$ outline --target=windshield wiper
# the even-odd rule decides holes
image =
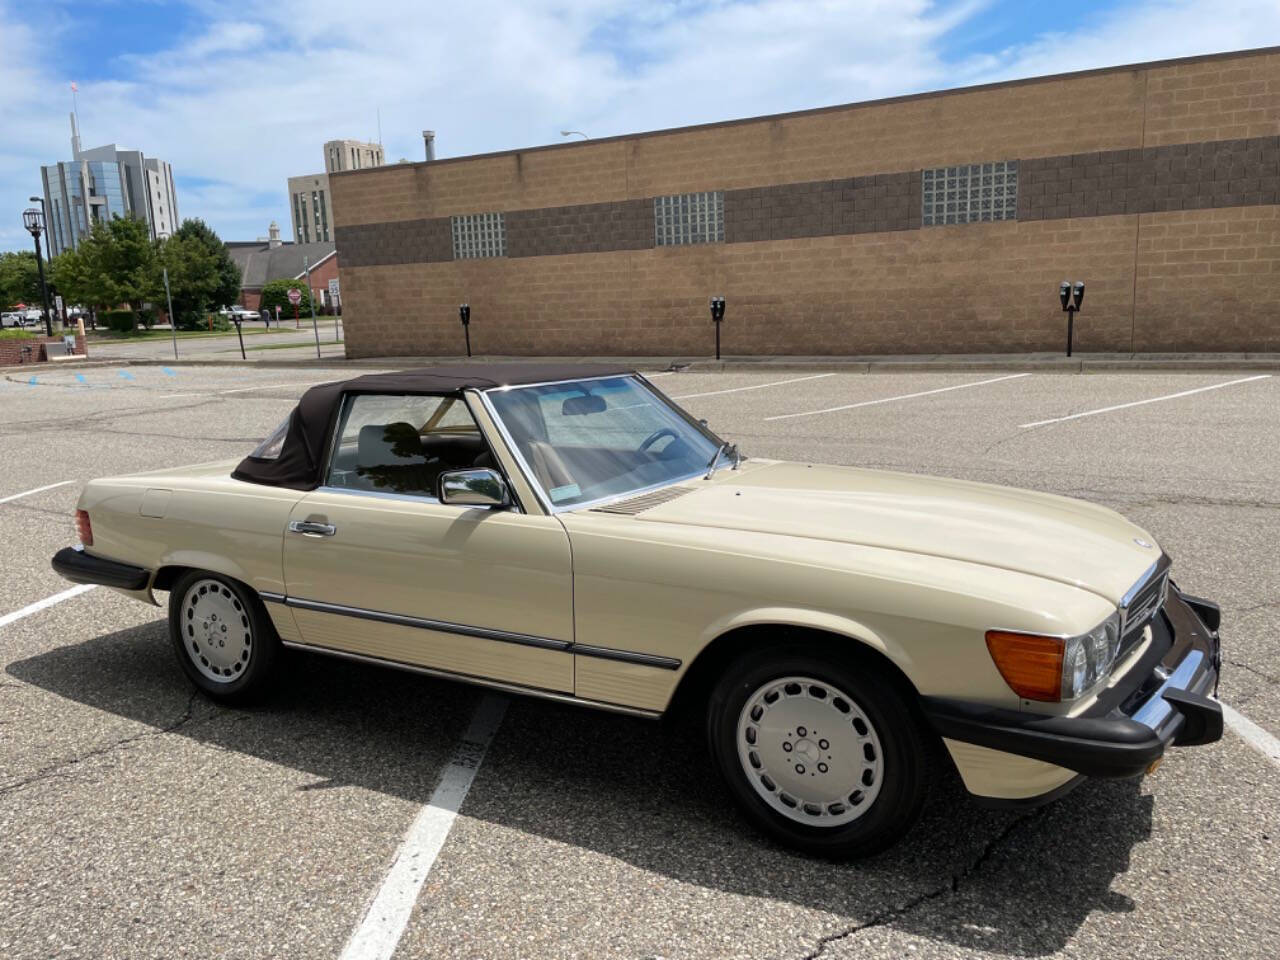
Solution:
[[[721,456],[730,446],[728,441],[720,444],[707,466],[707,471],[703,479],[709,479],[713,476],[717,464]]]

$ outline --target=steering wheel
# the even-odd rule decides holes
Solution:
[[[674,429],[667,427],[655,431],[646,438],[638,447],[638,452],[644,452],[652,445],[665,436],[669,436],[678,439],[679,435]]]

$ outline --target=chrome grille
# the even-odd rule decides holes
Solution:
[[[1169,577],[1169,563],[1166,557],[1153,565],[1126,595],[1121,604],[1121,630],[1122,646],[1134,639],[1151,619],[1164,603]]]

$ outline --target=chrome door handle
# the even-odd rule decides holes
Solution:
[[[332,524],[307,521],[290,521],[288,527],[289,531],[311,537],[330,537],[336,533],[336,526]]]

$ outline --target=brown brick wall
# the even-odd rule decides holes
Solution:
[[[456,304],[471,303],[473,348],[480,353],[706,354],[713,343],[706,297],[722,292],[728,299],[723,348],[730,354],[1062,350],[1066,326],[1055,297],[1061,279],[1085,279],[1090,293],[1077,323],[1079,350],[1276,350],[1280,249],[1276,239],[1276,181],[1280,176],[1280,52],[1273,51],[1135,67],[601,141],[335,175],[332,179],[350,356],[459,353],[463,345]],[[930,167],[997,160],[1019,160],[1019,220],[920,228],[920,171]],[[724,190],[725,244],[652,247],[652,196],[706,190]],[[503,210],[508,224],[508,257],[445,263],[448,215]],[[1170,278],[1182,278],[1181,296],[1168,294]],[[441,241],[423,239],[430,222]]]
[[[653,203],[648,200],[632,200],[513,211],[505,215],[507,251],[508,257],[521,257],[603,252],[613,250],[644,249],[654,244],[654,226]]]
[[[1280,351],[1280,206],[1253,206],[1198,212],[1170,212],[1142,216],[1137,243],[1137,298],[1134,323],[1134,340],[1145,350],[1219,350]]]
[[[864,352],[948,352],[978,350],[1057,350],[1065,340],[1065,322],[1056,302],[1056,284],[1065,276],[1089,277],[1087,308],[1077,321],[1078,350],[1130,349],[1136,216],[1087,221],[1048,221],[1024,224],[978,224],[925,230],[606,253],[593,256],[460,261],[455,263],[371,268],[343,276],[346,302],[361,301],[361,322],[347,324],[349,356],[457,354],[464,348],[456,305],[472,304],[471,340],[476,353],[567,355],[581,353],[646,355],[707,354],[714,343],[707,302],[709,294],[725,291],[729,304],[722,333],[726,353],[837,355]]]
[[[1242,139],[1079,154],[1024,160],[1020,166],[1018,219],[1024,220],[1268,204],[1275,204],[1280,186],[1280,136]]]
[[[452,244],[451,221],[447,217],[340,226],[335,228],[335,243],[341,252],[342,267],[361,267],[405,263],[452,260]]]

